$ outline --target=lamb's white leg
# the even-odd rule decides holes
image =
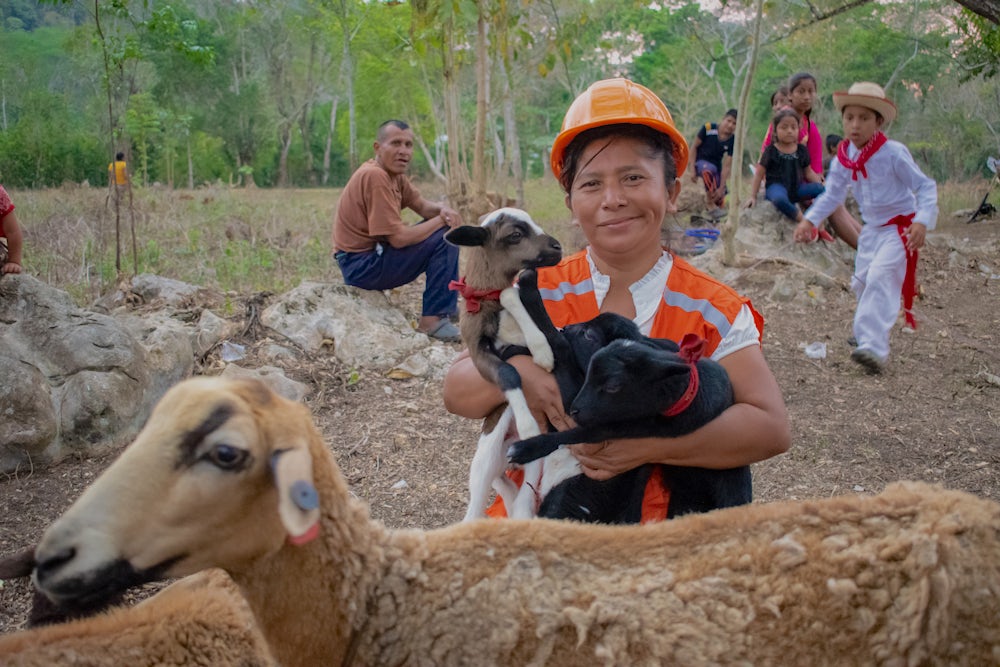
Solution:
[[[506,474],[501,474],[494,479],[492,485],[494,489],[503,501],[505,508],[514,507],[519,490],[516,484]]]
[[[509,518],[518,519],[529,519],[537,517],[538,501],[537,494],[542,466],[542,460],[536,460],[524,466],[524,480],[512,505],[507,506]]]
[[[532,319],[520,300],[516,286],[512,286],[503,290],[500,295],[500,301],[505,310],[517,323],[525,340],[525,344],[531,352],[534,362],[539,366],[551,372],[554,367],[554,354],[544,335]]]
[[[506,467],[506,436],[513,418],[513,410],[508,406],[503,412],[493,430],[480,436],[475,453],[470,466],[469,481],[470,500],[464,522],[484,517],[491,489],[500,477],[506,478],[504,474]],[[507,498],[503,496],[506,505]]]
[[[539,426],[529,408],[523,393],[521,389],[504,392],[507,400],[509,408],[513,413],[517,431],[521,439],[532,437],[540,434]]]

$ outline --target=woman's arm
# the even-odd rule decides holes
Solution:
[[[575,445],[570,448],[578,459],[585,474],[595,479],[603,480],[646,463],[656,463],[722,469],[750,464],[787,451],[792,441],[787,413],[779,387],[758,345],[743,348],[726,356],[719,361],[728,372],[734,389],[734,404],[715,419],[696,431],[677,438],[654,438],[615,440],[596,445]]]

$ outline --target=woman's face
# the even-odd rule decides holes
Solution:
[[[566,202],[594,251],[599,255],[659,254],[661,224],[666,213],[676,211],[674,201],[679,191],[679,180],[667,186],[665,182],[663,158],[650,156],[651,151],[645,143],[633,138],[609,137],[592,141],[584,150],[579,161],[581,168],[575,176]]]
[[[814,81],[810,79],[803,79],[797,84],[796,88],[790,91],[791,106],[801,115],[811,110],[815,101],[816,93],[816,85]]]

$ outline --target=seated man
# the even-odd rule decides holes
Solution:
[[[459,329],[448,319],[457,312],[457,293],[448,289],[449,282],[458,278],[458,248],[447,243],[443,237],[447,229],[464,224],[456,210],[424,199],[405,175],[413,154],[414,133],[404,121],[390,120],[380,125],[374,145],[375,157],[358,168],[345,187],[338,204],[333,231],[334,253],[346,284],[368,290],[391,289],[412,282],[422,273],[427,275],[418,330],[434,338],[447,341],[460,341]],[[414,211],[424,219],[415,225],[404,224],[400,214],[404,207]]]
[[[706,192],[706,205],[709,215],[716,220],[726,215],[725,206],[726,185],[731,170],[737,115],[737,109],[728,110],[720,123],[706,123],[699,131],[692,148],[694,155],[692,181],[703,180]]]

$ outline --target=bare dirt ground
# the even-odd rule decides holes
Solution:
[[[805,284],[794,298],[778,295],[774,288],[776,277],[798,270],[785,264],[763,261],[744,269],[731,284],[751,297],[766,319],[764,352],[784,392],[794,437],[789,454],[754,465],[756,502],[879,491],[889,482],[902,479],[926,480],[1000,500],[1000,244],[1000,221],[996,218],[969,225],[955,223],[932,235],[921,259],[919,279],[924,297],[916,303],[920,325],[917,333],[894,332],[892,358],[884,375],[868,376],[850,361],[848,342],[854,295],[835,286],[809,292]],[[368,372],[352,385],[348,371],[331,356],[315,356],[285,369],[289,376],[309,384],[313,390],[307,401],[356,494],[370,503],[374,515],[391,526],[432,528],[454,522],[464,514],[467,469],[477,437],[478,424],[447,414],[441,404],[439,382],[420,379],[394,380]],[[98,459],[65,462],[44,470],[24,471],[0,480],[0,557],[35,543],[44,529],[112,460],[110,455]],[[31,596],[26,582],[0,580],[0,634],[22,627]],[[419,307],[419,289],[412,286],[391,295],[393,301],[410,310]],[[801,346],[816,341],[827,344],[826,359],[808,359]],[[209,358],[202,372],[217,373],[222,362]]]

